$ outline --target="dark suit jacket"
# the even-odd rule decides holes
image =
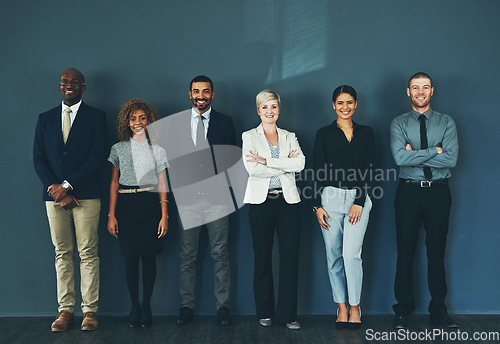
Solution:
[[[105,160],[107,152],[107,133],[105,113],[82,102],[70,131],[66,144],[63,143],[61,115],[62,106],[60,105],[46,112],[40,114],[36,128],[33,150],[33,159],[35,170],[43,184],[43,197],[44,201],[53,200],[46,191],[51,184],[59,184],[66,180],[71,184],[74,190],[70,192],[78,199],[92,199],[101,197],[101,191],[99,173],[100,168]]]
[[[209,126],[207,136],[210,145],[236,145],[235,130],[234,124],[232,118],[228,116],[222,114],[212,109],[210,117]]]
[[[159,131],[160,140],[156,142],[166,150],[170,166],[168,169],[171,185],[174,189],[195,183],[211,177],[225,169],[226,166],[219,166],[215,161],[212,146],[232,146],[236,145],[235,129],[232,118],[222,114],[212,109],[210,117],[209,126],[207,134],[208,144],[205,148],[197,148],[193,143],[191,135],[191,109],[189,109],[169,116],[151,125]]]

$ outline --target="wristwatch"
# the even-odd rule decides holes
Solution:
[[[62,183],[62,188],[63,188],[68,191],[69,191],[73,189],[71,185],[68,181],[64,180]]]
[[[312,210],[315,214],[317,210],[323,207],[319,206],[314,206],[312,209]]]

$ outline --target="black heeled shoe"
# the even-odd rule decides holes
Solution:
[[[144,328],[151,327],[152,325],[152,312],[150,306],[145,306],[143,305],[142,309],[142,313],[141,326]]]
[[[353,329],[357,329],[361,327],[361,308],[359,305],[360,321],[359,323],[355,322],[348,322],[349,327]]]
[[[136,328],[140,326],[141,324],[141,307],[139,306],[132,306],[129,316],[129,322],[128,326],[131,328]]]
[[[347,327],[348,323],[349,322],[340,321],[336,321],[336,328],[339,329],[343,329]],[[337,308],[337,318],[339,314],[339,308]]]

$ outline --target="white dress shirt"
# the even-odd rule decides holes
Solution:
[[[198,123],[200,114],[196,112],[194,108],[192,108],[191,111],[191,136],[194,144],[196,147],[196,136]],[[201,115],[203,119],[203,123],[205,131],[205,139],[207,136],[209,125],[211,110],[211,106],[207,111],[202,114]]]
[[[82,102],[82,100],[79,101],[79,102],[75,104],[70,107],[62,102],[62,106],[61,117],[62,121],[61,122],[61,129],[63,132],[64,121],[66,114],[65,110],[69,107],[71,109],[70,118],[70,127],[72,126],[75,119],[80,106]]]

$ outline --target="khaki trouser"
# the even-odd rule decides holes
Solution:
[[[80,263],[81,287],[82,301],[81,307],[83,312],[96,312],[98,308],[99,286],[98,230],[98,226],[101,203],[100,199],[90,199],[86,200],[79,200],[80,205],[70,210],[65,210],[57,203],[53,201],[47,201],[46,206],[50,229],[52,242],[55,248],[55,263],[57,278],[57,288],[59,311],[67,311],[73,313],[76,301],[74,256],[75,248],[79,251]]]

